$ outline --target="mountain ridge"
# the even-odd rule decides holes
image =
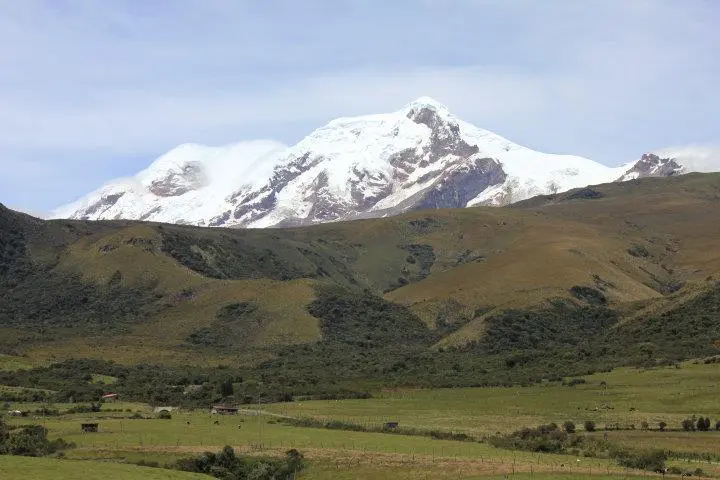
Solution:
[[[536,152],[457,118],[442,104],[428,97],[422,97],[391,113],[338,118],[319,128],[290,148],[266,139],[220,147],[185,144],[171,150],[133,178],[113,181],[77,201],[56,210],[50,217],[80,219],[133,219],[218,227],[263,227],[304,225],[342,220],[388,216],[411,210],[430,208],[457,208],[478,205],[504,206],[542,193],[556,193],[588,185],[651,176],[667,176],[702,170],[720,169],[720,156],[712,150],[683,151],[690,160],[677,159],[668,151],[661,156],[648,152],[640,160],[615,167],[608,167],[583,157]]]

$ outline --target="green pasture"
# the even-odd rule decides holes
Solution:
[[[310,417],[322,420],[339,420],[369,426],[379,426],[388,421],[397,421],[402,426],[431,430],[436,429],[468,433],[478,436],[511,431],[527,426],[535,426],[543,423],[573,421],[581,428],[585,420],[592,420],[601,428],[618,424],[629,429],[633,424],[639,430],[643,420],[656,430],[660,421],[666,422],[669,429],[679,428],[682,420],[694,414],[709,416],[714,420],[720,419],[720,406],[719,397],[720,365],[684,363],[681,368],[665,367],[649,370],[625,368],[586,377],[587,383],[574,386],[563,386],[556,382],[528,387],[433,389],[396,389],[375,393],[373,399],[306,401],[268,405],[265,409],[276,414],[298,417]]]
[[[105,480],[109,479],[116,480],[207,480],[208,476],[170,470],[142,467],[117,463],[104,463],[48,458],[39,458],[12,456],[0,456],[0,477],[4,480]]]
[[[225,445],[250,448],[256,451],[296,448],[300,450],[316,449],[347,450],[388,454],[401,454],[456,458],[488,458],[509,462],[513,459],[527,461],[537,461],[538,455],[530,453],[499,450],[487,444],[441,440],[435,440],[428,437],[359,432],[318,428],[303,428],[283,425],[268,417],[212,416],[203,412],[174,413],[171,420],[155,419],[100,418],[85,414],[39,419],[39,423],[48,428],[50,437],[61,437],[76,444],[77,448],[67,455],[81,455],[83,451],[106,450],[123,450],[172,451],[180,447],[186,447],[188,451],[219,450]],[[80,424],[91,421],[99,423],[99,433],[81,433]],[[9,419],[10,424],[26,424],[27,418]],[[558,456],[555,460],[560,464],[568,460]]]
[[[181,458],[232,445],[240,454],[280,457],[292,447],[304,453],[310,464],[302,479],[389,478],[395,480],[423,478],[442,479],[520,478],[537,479],[623,478],[639,472],[621,468],[609,460],[502,450],[485,443],[436,440],[429,437],[287,426],[279,422],[282,415],[347,421],[374,427],[388,421],[399,421],[401,426],[433,430],[466,432],[478,436],[551,422],[575,421],[580,429],[584,420],[594,420],[600,429],[617,423],[626,428],[635,424],[637,429],[600,431],[592,435],[607,436],[612,442],[635,448],[658,448],[675,452],[720,454],[720,432],[678,432],[681,420],[695,414],[720,419],[717,385],[720,366],[688,363],[679,368],[667,367],[649,370],[625,369],[586,377],[586,383],[571,387],[553,383],[518,388],[474,388],[430,390],[400,389],[381,391],[368,400],[300,401],[262,406],[263,415],[215,416],[204,410],[173,412],[170,420],[157,419],[148,405],[124,402],[106,403],[102,412],[26,418],[7,417],[9,424],[39,423],[47,427],[51,438],[61,437],[78,445],[66,452],[66,460],[0,458],[0,478],[44,478],[47,462],[53,462],[53,478],[73,478],[74,469],[79,468],[117,478],[198,478],[167,471],[120,464],[144,460],[170,464]],[[700,467],[707,475],[720,476],[718,465],[689,458],[667,462],[688,471]],[[81,433],[81,423],[99,422],[99,433]],[[43,404],[13,404],[13,408],[35,410]],[[47,407],[65,412],[74,404],[55,404]],[[657,429],[658,421],[665,421],[672,431],[662,432]],[[652,428],[646,431],[639,429],[642,421],[647,421]],[[137,412],[147,418],[128,418]],[[13,476],[2,475],[11,470]]]

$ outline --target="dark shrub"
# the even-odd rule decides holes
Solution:
[[[570,290],[570,292],[573,296],[582,301],[595,305],[603,305],[607,303],[607,299],[604,294],[597,289],[592,287],[582,286],[573,286]]]
[[[563,423],[563,429],[565,432],[570,434],[575,433],[576,427],[575,423],[571,421],[567,421]]]
[[[585,384],[586,382],[587,381],[583,378],[574,378],[569,381],[565,383],[564,384],[571,387],[581,384]]]
[[[707,417],[705,418],[701,417],[697,419],[696,424],[696,429],[699,431],[707,431],[710,429],[711,423],[710,419]]]
[[[584,422],[584,427],[585,431],[590,432],[594,432],[596,429],[596,425],[594,421],[588,420]]]
[[[232,447],[226,445],[220,453],[206,452],[198,457],[179,460],[175,465],[176,469],[189,472],[201,473],[224,479],[243,479],[266,480],[293,478],[296,473],[304,469],[304,456],[295,449],[288,450],[283,460],[255,458],[244,458],[236,455]]]
[[[662,472],[665,467],[665,462],[667,459],[667,454],[661,450],[654,450],[650,451],[632,452],[627,451],[619,452],[616,458],[620,466],[658,472]]]

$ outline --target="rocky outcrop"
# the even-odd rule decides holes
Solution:
[[[472,163],[463,165],[459,168],[444,175],[424,196],[413,208],[417,209],[432,208],[460,208],[464,207],[488,187],[504,183],[507,176],[498,162],[490,158],[477,158]]]
[[[161,197],[170,197],[179,196],[191,191],[199,189],[207,185],[208,181],[207,177],[204,172],[202,165],[197,162],[188,162],[178,171],[171,171],[163,178],[153,180],[148,188],[151,193]]]
[[[95,215],[102,214],[103,211],[107,210],[113,206],[123,197],[124,193],[117,193],[103,196],[98,200],[87,207],[83,213],[78,219],[86,220],[91,219]]]
[[[435,105],[421,105],[408,110],[406,118],[417,124],[426,126],[429,131],[424,142],[414,148],[403,148],[389,155],[384,168],[362,168],[356,165],[349,171],[343,189],[350,195],[344,195],[329,179],[333,160],[311,150],[296,152],[275,168],[267,184],[253,190],[241,189],[230,197],[235,206],[231,214],[227,211],[211,220],[210,226],[248,226],[263,219],[276,226],[292,226],[385,215],[395,208],[375,208],[382,202],[389,199],[400,190],[422,187],[398,208],[404,210],[425,208],[452,208],[463,207],[487,187],[504,182],[506,176],[499,163],[491,158],[478,156],[479,147],[468,143],[462,136],[459,125],[445,116]],[[284,215],[275,222],[269,220],[270,215],[277,215],[278,201],[291,186],[301,193],[297,202],[307,207]],[[299,189],[297,182],[307,179]],[[362,132],[353,129],[355,137]],[[421,175],[416,175],[420,171],[427,171]],[[392,134],[399,134],[399,129]]]
[[[653,177],[665,177],[672,176],[684,173],[684,169],[674,158],[662,158],[652,153],[645,153],[629,170],[628,169],[618,181],[625,181],[638,178]]]

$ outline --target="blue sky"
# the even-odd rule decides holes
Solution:
[[[672,145],[720,143],[720,3],[715,0],[234,0],[0,0],[0,202],[38,215],[89,192],[112,178],[134,174],[167,150],[186,141],[216,144],[269,137],[290,144],[335,117],[397,110],[412,99],[426,95],[436,98],[465,120],[540,151],[579,154],[611,165],[628,161],[649,150]]]

